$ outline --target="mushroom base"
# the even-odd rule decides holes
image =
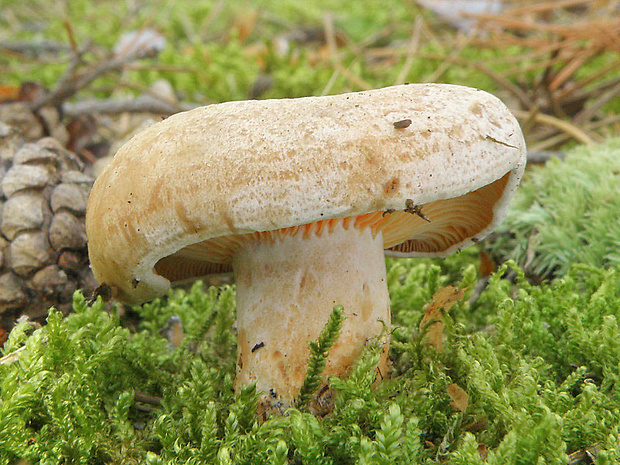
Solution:
[[[265,413],[279,413],[293,405],[305,377],[309,355],[308,341],[317,339],[335,305],[343,305],[345,319],[338,339],[329,354],[323,374],[323,384],[310,407],[316,414],[327,413],[332,407],[331,396],[327,387],[327,378],[331,376],[346,377],[368,339],[380,335],[385,325],[389,328],[390,314],[382,235],[373,233],[369,228],[361,229],[335,221],[330,228],[313,231],[311,226],[275,241],[271,239],[250,244],[236,253],[233,263],[237,288],[238,358],[235,386],[237,390],[253,382],[262,393],[259,410]],[[386,343],[378,368],[378,377],[386,377],[388,372]]]

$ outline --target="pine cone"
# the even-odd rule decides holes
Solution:
[[[88,264],[84,218],[87,198],[94,179],[84,173],[83,163],[53,138],[43,138],[35,142],[23,143],[15,130],[0,120],[0,321],[5,328],[12,326],[15,319],[24,313],[32,319],[44,317],[51,305],[64,312],[70,311],[73,291],[82,288],[86,294],[94,289],[95,282]]]

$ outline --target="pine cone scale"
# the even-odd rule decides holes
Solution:
[[[8,329],[20,315],[25,314],[32,318],[44,317],[51,305],[65,312],[70,310],[73,292],[78,288],[89,294],[95,286],[95,282],[88,265],[84,218],[87,200],[93,180],[90,176],[83,172],[84,166],[74,153],[67,151],[56,139],[44,138],[37,141],[24,143],[17,131],[0,121],[0,313],[2,326]]]

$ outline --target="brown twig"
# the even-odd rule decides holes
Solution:
[[[150,52],[144,49],[140,49],[124,55],[113,55],[106,60],[94,64],[79,73],[77,70],[82,63],[82,57],[91,46],[88,44],[76,51],[74,58],[63,75],[60,79],[55,89],[50,93],[41,97],[30,104],[30,109],[35,112],[45,106],[58,106],[74,95],[80,90],[85,88],[93,82],[97,78],[109,72],[118,70],[122,68],[127,64],[133,61],[149,56]]]
[[[134,396],[134,401],[156,406],[161,405],[162,398],[160,397],[138,391],[135,391]]]
[[[591,464],[596,463],[596,456],[600,453],[602,449],[600,444],[596,443],[592,445],[579,450],[572,453],[568,455],[568,465]],[[618,439],[620,440],[620,436]]]
[[[600,109],[612,99],[618,97],[620,94],[620,79],[614,86],[602,94],[596,99],[589,104],[583,111],[576,115],[575,120],[582,123],[586,121],[590,121]]]
[[[63,112],[69,116],[76,116],[95,113],[104,114],[118,114],[126,112],[135,113],[150,113],[168,115],[198,107],[200,104],[188,103],[171,103],[149,95],[143,95],[135,98],[127,99],[103,100],[85,100],[73,103],[68,102],[63,105]]]
[[[592,0],[561,0],[557,1],[548,1],[520,7],[514,7],[507,11],[507,14],[521,16],[526,14],[546,12],[552,10],[556,10],[561,8],[574,7],[579,5],[592,3]]]
[[[582,90],[588,85],[608,75],[620,67],[620,60],[616,60],[608,65],[574,82],[574,86],[559,90],[559,94],[561,98],[565,98]],[[588,90],[587,94],[596,93],[599,91],[598,87]]]
[[[70,47],[73,52],[77,54],[78,50],[77,42],[75,39],[73,28],[71,24],[68,19],[63,20],[63,24],[67,33],[67,36],[69,41]]]
[[[71,49],[65,45],[58,43],[47,41],[32,42],[22,41],[9,41],[11,42],[0,41],[0,51],[5,51],[30,57],[37,57],[40,55],[48,53],[55,54],[69,52]]]
[[[532,22],[518,18],[501,15],[480,14],[475,16],[480,20],[484,20],[491,21],[506,29],[514,30],[520,33],[529,33],[534,32],[555,34],[561,37],[569,37],[583,39],[597,39],[607,43],[610,36],[614,37],[619,27],[616,21],[605,19],[592,20],[582,24],[561,25],[556,24]]]
[[[590,122],[583,127],[588,130],[593,130],[606,127],[611,126],[615,124],[620,123],[620,115],[616,114],[598,121]],[[616,131],[615,134],[616,135],[620,131]]]
[[[578,70],[581,67],[588,61],[596,56],[599,50],[587,49],[573,55],[567,62],[555,75],[549,85],[549,90],[553,92],[562,87]]]

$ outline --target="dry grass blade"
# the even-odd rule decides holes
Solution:
[[[414,61],[414,58],[419,48],[422,22],[422,17],[419,16],[415,18],[414,28],[407,50],[405,61],[394,83],[396,85],[405,83],[408,74]]]
[[[499,14],[481,14],[473,15],[488,32],[488,36],[477,38],[472,44],[480,48],[496,50],[509,47],[524,50],[518,55],[513,55],[499,60],[506,65],[502,73],[484,72],[515,97],[526,111],[520,110],[514,112],[524,121],[528,142],[538,149],[550,148],[571,139],[588,145],[603,138],[593,130],[604,130],[611,126],[594,124],[601,120],[606,121],[603,110],[620,96],[620,79],[617,75],[620,64],[617,59],[601,67],[601,58],[620,51],[620,21],[618,5],[594,0],[560,0],[543,2],[525,1],[505,2],[512,7]],[[540,75],[533,87],[526,76],[539,71]],[[523,84],[514,84],[514,76],[519,76]],[[482,70],[477,63],[469,66]],[[593,70],[584,76],[584,70]]]
[[[536,3],[524,6],[511,8],[507,13],[513,15],[522,15],[534,13],[541,13],[562,8],[576,7],[580,5],[596,3],[594,0],[561,0],[559,1],[552,1],[540,3]]]
[[[26,346],[24,346],[7,355],[0,358],[0,365],[5,365],[17,362],[20,358],[20,354],[25,351]]]
[[[556,91],[566,83],[575,73],[581,67],[589,60],[593,58],[596,54],[596,50],[584,50],[583,52],[578,52],[568,60],[558,73],[554,77],[548,85],[548,89],[552,92]]]
[[[475,62],[456,56],[443,57],[443,56],[435,54],[425,54],[427,53],[418,55],[422,58],[441,61],[446,60],[458,65],[471,67],[481,72],[491,78],[498,85],[514,95],[525,108],[532,109],[536,107],[536,106],[526,92],[518,86],[489,68],[481,62]]]
[[[594,142],[593,137],[589,135],[583,130],[567,121],[546,114],[526,112],[518,110],[512,110],[516,117],[528,121],[532,120],[537,123],[547,125],[557,129],[574,139],[585,145],[592,145]]]
[[[475,37],[475,34],[469,34],[467,37],[458,44],[457,44],[452,52],[446,60],[438,66],[438,67],[426,81],[427,82],[435,82],[439,80],[442,75],[446,72],[449,67],[454,61],[472,41]]]
[[[373,89],[373,86],[354,74],[348,69],[343,66],[337,46],[336,36],[333,21],[333,16],[330,14],[326,14],[324,18],[324,24],[326,40],[329,52],[330,59],[335,70],[341,74],[354,86],[363,90],[369,90]]]

